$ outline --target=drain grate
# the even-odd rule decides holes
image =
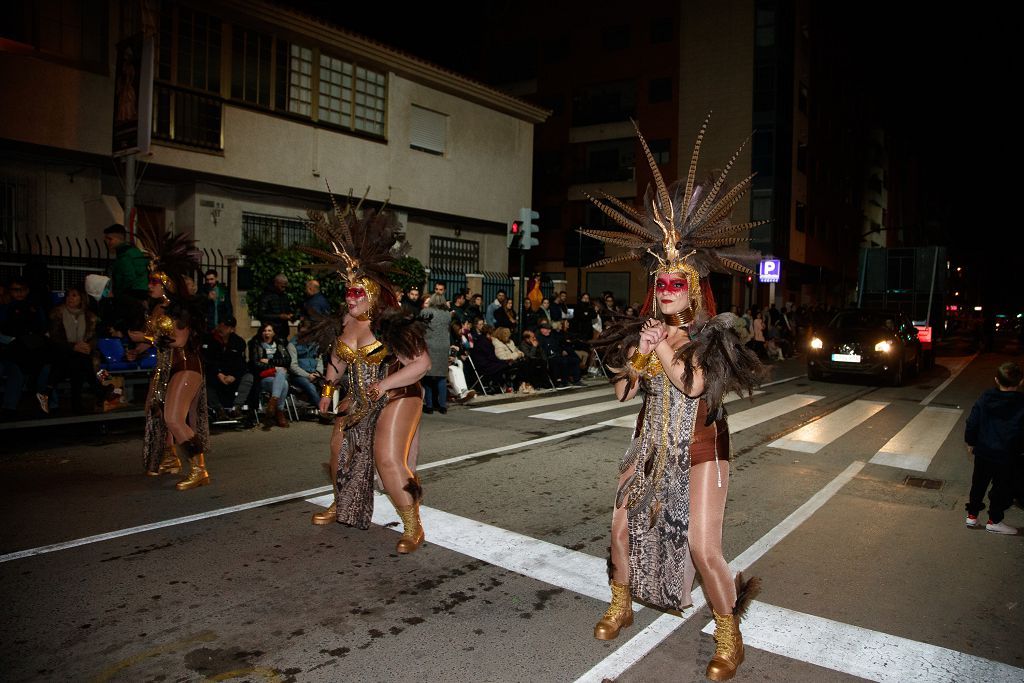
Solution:
[[[919,477],[907,476],[904,481],[904,485],[927,489],[941,489],[944,483],[942,480],[923,478]]]

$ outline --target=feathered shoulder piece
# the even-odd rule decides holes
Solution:
[[[329,353],[334,347],[335,342],[342,334],[344,330],[344,315],[338,312],[323,314],[314,311],[310,313],[308,328],[300,326],[299,339],[304,344],[315,344],[322,353]]]
[[[750,187],[753,175],[748,176],[730,188],[726,186],[727,175],[747,143],[742,144],[719,174],[702,182],[697,181],[697,166],[702,142],[711,114],[702,125],[694,147],[687,177],[668,186],[638,126],[636,132],[653,176],[654,186],[647,189],[642,209],[631,207],[618,199],[603,193],[600,199],[586,195],[602,212],[624,230],[616,231],[581,228],[578,232],[609,244],[626,247],[625,253],[600,260],[591,267],[634,260],[645,263],[651,272],[692,272],[694,278],[707,277],[711,271],[752,273],[752,265],[759,257],[758,253],[736,246],[746,240],[747,231],[765,221],[733,224],[729,221],[730,212]],[[695,281],[689,284],[694,290]]]
[[[684,363],[683,383],[685,392],[689,393],[693,383],[695,367],[700,367],[704,376],[705,396],[708,406],[708,425],[723,415],[723,397],[730,391],[751,396],[754,390],[765,378],[767,370],[755,353],[741,344],[734,327],[738,317],[730,313],[723,313],[712,318],[698,329],[691,329],[691,341],[675,353],[675,360]]]
[[[376,305],[394,305],[388,275],[393,261],[407,254],[410,246],[404,239],[399,240],[400,225],[394,213],[386,210],[386,204],[379,209],[362,209],[365,196],[353,205],[351,197],[343,208],[339,206],[333,194],[329,196],[334,210],[327,214],[318,210],[308,210],[308,227],[327,248],[304,246],[299,248],[321,259],[322,263],[313,267],[328,270],[337,270],[348,283],[362,281],[378,291],[367,293]],[[374,299],[378,293],[383,299],[379,302]]]
[[[153,275],[160,278],[169,294],[176,296],[188,296],[185,278],[200,268],[202,253],[196,246],[196,241],[186,234],[166,232],[146,222],[139,224],[137,232],[138,241],[150,259],[150,269]]]
[[[599,336],[588,343],[598,351],[607,366],[613,368],[623,368],[628,360],[628,350],[639,345],[640,332],[647,319],[606,312],[602,312],[602,317],[604,324],[603,330]]]
[[[411,358],[427,351],[425,336],[429,326],[428,320],[420,316],[412,316],[404,314],[399,310],[392,309],[379,317],[377,324],[376,337],[385,343],[393,353],[406,358]]]

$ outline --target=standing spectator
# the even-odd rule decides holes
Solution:
[[[143,302],[148,296],[149,260],[137,247],[127,241],[127,234],[123,225],[112,224],[104,230],[104,240],[109,251],[115,254],[115,260],[111,273],[113,296],[118,297],[127,296]]]
[[[474,294],[470,299],[470,303],[466,305],[465,314],[465,320],[468,322],[473,323],[477,320],[483,318],[482,303],[482,294]]]
[[[446,297],[446,284],[443,282],[435,281],[433,294],[439,295],[445,299],[445,306],[447,307],[448,303]]]
[[[20,277],[13,277],[7,289],[10,298],[9,302],[0,308],[0,371],[7,376],[2,407],[4,417],[9,418],[15,416],[25,382],[31,382],[34,386],[38,380],[45,358],[46,346],[46,319],[43,310],[29,300],[30,289],[26,280]]]
[[[550,300],[546,297],[541,300],[540,308],[537,311],[537,323],[538,327],[546,322],[550,327],[554,328],[550,307]]]
[[[274,277],[270,285],[261,298],[259,304],[259,311],[261,328],[268,324],[273,326],[276,339],[287,340],[289,336],[289,322],[295,317],[292,305],[286,293],[287,287],[289,283],[287,277],[281,273]]]
[[[289,369],[289,383],[303,392],[310,405],[316,407],[320,401],[320,388],[323,383],[324,370],[323,357],[316,344],[302,341],[312,326],[312,322],[308,319],[303,319],[298,326],[296,337],[288,342],[288,351],[290,360]]]
[[[250,365],[255,381],[259,381],[261,390],[270,393],[270,398],[264,412],[263,428],[268,431],[276,421],[277,426],[284,428],[289,427],[288,420],[281,408],[287,398],[288,386],[287,370],[290,365],[290,356],[286,345],[277,339],[276,332],[273,324],[269,322],[262,324],[257,335],[250,340],[248,345]]]
[[[999,366],[995,375],[995,387],[985,391],[973,407],[966,423],[965,438],[968,454],[975,459],[968,502],[965,507],[967,512],[966,524],[969,528],[978,526],[978,513],[984,509],[984,497],[990,483],[988,520],[985,527],[987,531],[1000,534],[1017,535],[1018,529],[1003,523],[1004,512],[1012,505],[1014,493],[1014,474],[1024,456],[1024,395],[1020,391],[1024,382],[1024,372],[1017,363],[1007,362]]]
[[[315,279],[306,280],[305,287],[305,292],[306,296],[303,302],[303,317],[307,319],[314,319],[321,318],[327,315],[331,312],[331,306],[328,300],[321,292],[321,287],[319,281]],[[314,402],[319,404],[319,398]]]
[[[418,285],[412,285],[405,290],[400,302],[403,312],[407,315],[417,316],[422,308],[422,303],[420,300],[420,290]]]
[[[618,313],[619,309],[616,303],[616,300],[611,292],[605,292],[603,298],[604,305],[606,310],[612,313]]]
[[[765,322],[761,311],[755,311],[753,321],[753,337],[751,342],[752,348],[757,354],[762,359],[766,357],[766,349]]]
[[[214,329],[220,321],[233,316],[233,311],[226,287],[219,283],[217,271],[211,268],[204,273],[204,282],[200,290],[200,294],[206,301],[206,322],[208,331]]]
[[[564,386],[570,384],[577,386],[583,386],[580,380],[579,358],[571,347],[567,345],[561,333],[552,330],[551,323],[542,319],[539,325],[540,336],[538,340],[543,351],[551,376],[555,378],[556,385]]]
[[[552,322],[555,322],[563,320],[568,320],[568,316],[567,293],[564,291],[559,291],[556,295],[554,300],[550,308],[550,315]]]
[[[202,342],[203,359],[210,408],[215,411],[219,419],[240,417],[242,408],[248,401],[253,386],[253,375],[249,372],[246,362],[246,343],[236,332],[236,321],[234,317],[229,316],[219,320],[213,331],[204,335]],[[231,406],[227,412],[225,406]]]
[[[451,344],[449,326],[450,316],[447,312],[447,303],[443,295],[435,292],[427,299],[428,306],[421,315],[429,321],[429,328],[425,337],[431,364],[430,368],[424,377],[424,397],[423,412],[432,413],[435,409],[442,414],[447,413],[447,382]]]
[[[467,320],[467,311],[466,313],[467,303],[466,296],[462,293],[458,293],[455,297],[452,308],[451,313],[452,320],[460,324],[466,320]]]
[[[513,301],[510,299],[505,301],[504,306],[495,312],[495,318],[498,328],[505,328],[514,333],[517,327],[517,319]]]
[[[596,315],[589,293],[583,292],[580,296],[579,301],[573,312],[573,316],[570,321],[569,328],[571,336],[575,339],[586,342],[594,338],[594,330],[593,326]]]
[[[529,329],[534,330],[536,329],[538,321],[538,315],[530,299],[525,299],[523,305],[523,314],[522,323],[523,330]]]
[[[499,290],[494,301],[488,305],[484,318],[486,323],[493,328],[496,326],[496,322],[495,313],[499,310],[503,308],[508,294],[503,290]]]

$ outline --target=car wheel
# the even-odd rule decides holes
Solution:
[[[891,382],[892,386],[897,387],[902,386],[903,382],[904,368],[904,363],[901,358],[891,376]]]

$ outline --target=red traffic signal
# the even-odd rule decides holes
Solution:
[[[512,221],[511,231],[513,235],[518,235],[521,230],[521,221]]]

